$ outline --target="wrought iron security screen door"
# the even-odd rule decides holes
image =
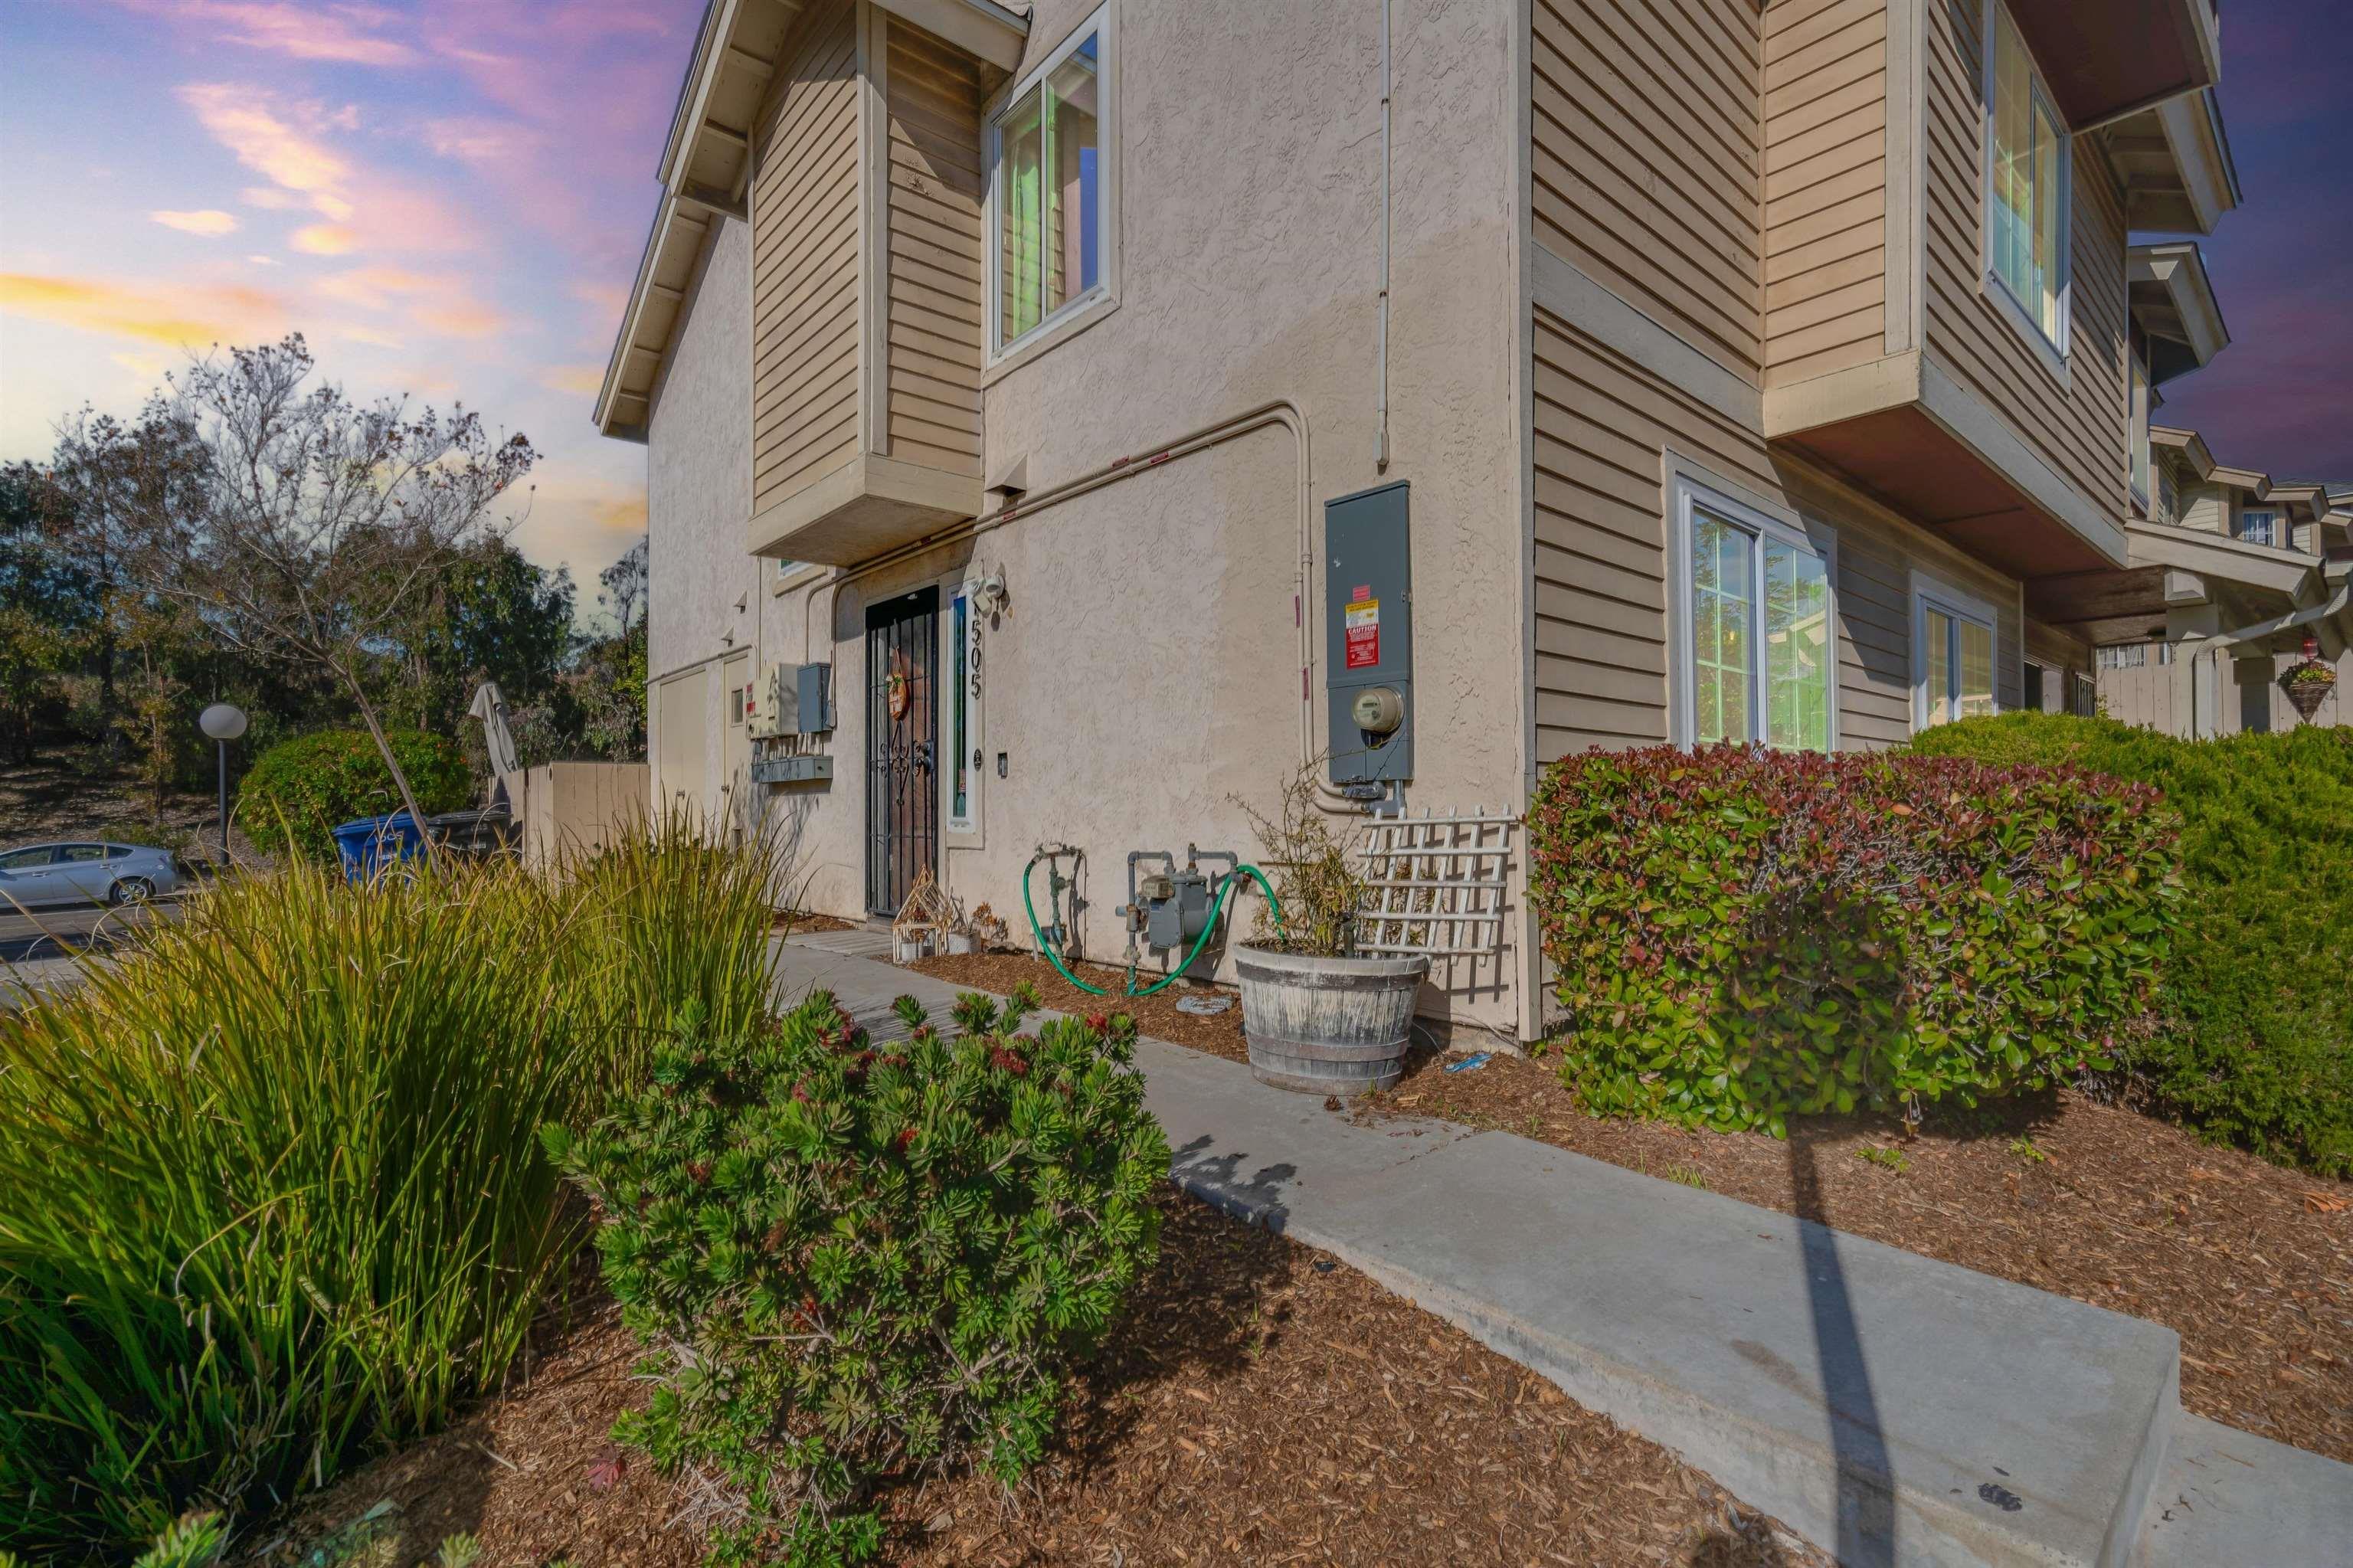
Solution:
[[[934,865],[937,852],[938,802],[936,757],[938,591],[927,588],[868,609],[866,639],[867,778],[867,906],[874,914],[895,915],[922,868]]]

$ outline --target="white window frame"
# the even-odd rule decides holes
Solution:
[[[2274,548],[2288,547],[2282,542],[2288,537],[2288,531],[2284,525],[2283,509],[2267,504],[2250,507],[2243,505],[2239,506],[2233,536],[2242,542]],[[2268,524],[2268,532],[2274,536],[2269,539],[2250,538],[2248,532],[2250,515],[2264,518]]]
[[[1830,687],[1826,705],[1826,750],[1840,749],[1841,696],[1837,540],[1836,530],[1801,519],[1796,513],[1695,469],[1670,453],[1667,458],[1669,490],[1669,656],[1671,736],[1674,745],[1691,750],[1696,743],[1694,625],[1692,609],[1691,548],[1694,511],[1704,510],[1750,534],[1758,541],[1751,560],[1761,586],[1762,542],[1769,538],[1815,556],[1824,565]],[[1765,645],[1760,602],[1754,642],[1760,663],[1750,674],[1751,732],[1766,746],[1763,710],[1767,683],[1761,664]]]
[[[2059,239],[2056,294],[2057,338],[2045,334],[2031,305],[2019,299],[1999,271],[1994,258],[1995,133],[1998,112],[1997,77],[1998,29],[2006,18],[2025,47],[2025,35],[2010,16],[2004,0],[1986,0],[1981,38],[1981,195],[1980,208],[1981,270],[1985,289],[2062,383],[2068,381],[2072,336],[2073,132],[2050,93],[2042,70],[2029,48],[2030,92],[2041,102],[2061,138],[2058,161]]]
[[[987,175],[983,229],[986,302],[984,381],[991,379],[1090,325],[1117,306],[1119,276],[1119,229],[1118,48],[1114,5],[1106,0],[1036,66],[998,94],[989,107],[984,134]],[[1071,298],[1016,338],[1002,341],[1002,125],[1008,110],[1092,36],[1097,38],[1098,142],[1097,172],[1100,233],[1097,238],[1100,275],[1095,286]]]
[[[964,606],[965,662],[961,685],[949,683],[940,720],[942,753],[947,754],[954,744],[955,705],[963,702],[966,725],[963,750],[986,756],[983,723],[983,615],[977,604],[982,578],[974,575],[946,588],[941,622],[941,671],[952,682],[956,671],[956,634],[957,605]],[[977,840],[982,829],[985,767],[971,762],[965,812],[955,810],[956,753],[947,755],[947,765],[940,769],[941,790],[939,814],[944,834],[963,841]]]
[[[1915,734],[1931,727],[1926,621],[1931,609],[1957,620],[1978,624],[1989,631],[1991,713],[2005,712],[2000,697],[1999,673],[2002,662],[1999,615],[1994,606],[1942,580],[1916,571],[1911,577],[1912,726]],[[1960,664],[1958,646],[1954,647],[1948,665],[1957,680]]]

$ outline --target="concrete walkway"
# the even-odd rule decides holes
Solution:
[[[1427,1120],[1355,1126],[1315,1098],[1262,1087],[1240,1065],[1149,1039],[1138,1045],[1150,1105],[1176,1150],[1172,1179],[1187,1192],[1336,1256],[1554,1382],[1572,1397],[1664,1446],[1852,1564],[2094,1564],[2101,1568],[2337,1568],[2353,1559],[2353,1468],[2185,1415],[2178,1403],[2179,1342],[2171,1330],[1515,1137]],[[910,993],[943,1021],[958,988],[807,938],[778,947],[782,998],[828,989],[859,1019],[894,1028],[890,1001]]]

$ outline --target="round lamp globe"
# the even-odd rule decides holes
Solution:
[[[243,711],[229,703],[216,703],[206,707],[198,716],[199,727],[206,737],[221,742],[233,741],[244,734],[248,726],[248,717]]]

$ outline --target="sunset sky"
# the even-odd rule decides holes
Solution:
[[[301,329],[327,375],[363,393],[404,392],[441,406],[459,399],[495,424],[527,434],[543,453],[520,546],[543,564],[569,564],[592,609],[596,575],[643,529],[643,449],[597,437],[589,412],[656,197],[654,170],[702,0],[431,0],[407,5],[255,0],[0,0],[0,459],[46,455],[57,417],[81,403],[127,414],[192,345],[255,342]]]
[[[126,414],[189,347],[305,332],[326,373],[362,393],[405,391],[438,404],[460,399],[542,449],[533,514],[517,542],[536,560],[570,565],[593,606],[595,576],[643,526],[642,450],[596,437],[587,414],[654,202],[653,168],[701,7],[699,0],[424,0],[409,5],[248,0],[0,0],[0,459],[47,454],[55,418],[82,403]],[[2212,366],[2170,387],[2162,421],[2200,429],[2220,461],[2288,477],[2353,481],[2353,243],[2347,238],[2348,170],[2353,168],[2340,0],[2248,0],[2226,9],[2224,107],[2247,201],[2204,243],[2235,344]]]

